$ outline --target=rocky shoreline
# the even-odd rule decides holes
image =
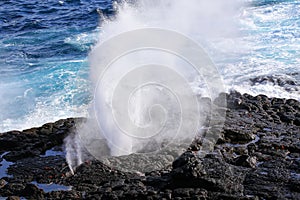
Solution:
[[[300,103],[292,99],[269,98],[263,95],[254,97],[247,94],[242,95],[236,92],[226,94],[227,101],[226,122],[213,152],[209,153],[203,158],[198,157],[196,153],[200,144],[193,145],[169,166],[160,170],[148,172],[144,174],[124,172],[111,168],[96,160],[88,160],[77,168],[75,174],[71,174],[62,151],[64,138],[73,132],[76,124],[84,122],[83,118],[69,118],[46,124],[41,127],[20,131],[13,131],[0,134],[0,198],[17,199],[21,198],[32,199],[250,199],[300,199]]]

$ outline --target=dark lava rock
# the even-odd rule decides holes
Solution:
[[[20,197],[18,196],[10,196],[6,199],[9,200],[20,200]]]
[[[237,166],[241,166],[255,168],[257,163],[256,157],[252,157],[248,155],[242,155],[240,156],[239,156],[233,160],[233,164]]]
[[[275,86],[276,85],[282,87],[287,91],[299,91],[300,89],[300,85],[299,80],[300,74],[298,73],[291,73],[293,74],[277,75],[269,75],[261,76],[254,78],[250,79],[250,81],[252,85],[263,84],[271,84]]]
[[[8,151],[10,152],[3,157],[8,161],[16,161],[23,158],[32,157],[37,156],[43,153],[48,149],[50,149],[55,146],[63,144],[63,140],[69,133],[73,131],[76,122],[81,122],[85,119],[77,118],[79,119],[69,118],[70,119],[60,120],[54,123],[50,123],[46,124],[41,127],[37,128],[33,128],[22,131],[12,131],[0,134],[0,151],[3,152]]]
[[[21,195],[28,198],[41,199],[45,198],[44,197],[44,193],[43,190],[39,189],[38,187],[33,184],[27,184],[23,190],[21,191]]]
[[[171,187],[178,188],[178,187],[182,188],[191,187],[199,188],[203,188],[210,191],[223,192],[231,194],[236,194],[241,195],[243,191],[243,187],[242,183],[244,179],[246,169],[241,169],[235,166],[226,163],[221,154],[209,154],[203,159],[199,159],[197,156],[190,152],[186,152],[173,163],[173,169],[171,173],[172,179]]]
[[[8,183],[4,186],[4,187],[0,189],[0,192],[1,196],[8,196],[21,195],[21,194],[25,187],[25,184],[21,181],[12,181]]]
[[[0,179],[0,188],[3,188],[7,183],[4,179]]]
[[[35,128],[23,131],[13,131],[0,134],[0,153],[9,152],[4,158],[15,163],[8,168],[8,173],[12,177],[3,177],[0,181],[0,196],[7,197],[16,196],[31,199],[237,199],[241,200],[260,199],[300,199],[300,104],[297,100],[289,99],[269,98],[264,95],[253,96],[236,92],[230,92],[215,100],[213,104],[224,111],[222,98],[227,98],[227,106],[225,123],[213,151],[208,153],[204,156],[199,156],[202,144],[200,140],[195,140],[189,149],[173,161],[171,165],[161,169],[150,171],[144,174],[121,171],[96,160],[87,160],[76,168],[75,174],[71,176],[64,155],[41,156],[48,150],[56,146],[61,146],[65,137],[74,131],[75,123],[81,123],[84,119],[69,119],[47,124],[39,128]],[[46,192],[34,185],[33,181],[50,184],[55,183],[73,187],[68,191],[61,190]],[[138,155],[119,158],[112,158],[110,162],[139,162]],[[294,83],[287,81],[283,83],[273,77],[274,84],[283,85]],[[216,127],[206,127],[210,130],[206,134],[213,133]],[[202,100],[212,107],[209,98]],[[256,82],[266,81],[257,79]],[[146,158],[141,156],[140,161]],[[208,118],[206,124],[210,124]]]

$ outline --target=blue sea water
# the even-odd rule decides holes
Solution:
[[[110,15],[114,15],[113,6],[111,0],[49,0],[45,1],[29,0],[1,0],[0,5],[0,132],[16,129],[23,129],[67,117],[86,116],[88,105],[92,98],[89,85],[89,66],[87,58],[89,51],[99,38],[100,24],[102,20],[99,11]],[[237,46],[224,54],[220,52],[214,60],[222,75],[227,88],[254,94],[262,93],[271,96],[300,99],[299,91],[295,90],[286,91],[283,87],[267,84],[251,86],[248,79],[263,75],[284,75],[299,83],[299,75],[290,75],[300,71],[300,2],[296,0],[245,0],[246,5],[241,9],[237,21],[239,32],[237,37],[217,41],[212,46],[219,51],[226,46]]]
[[[100,10],[108,14],[112,13],[112,5],[110,0],[69,0],[65,1],[51,0],[44,1],[30,0],[2,0],[0,3],[0,132],[12,129],[22,129],[70,116],[83,116],[87,105],[91,98],[88,89],[89,89],[87,56],[90,49],[97,39],[98,27],[101,20],[97,11]]]

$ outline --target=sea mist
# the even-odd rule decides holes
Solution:
[[[126,56],[122,56],[109,67],[105,66],[99,66],[99,61],[108,57],[125,44],[118,43],[102,52],[106,41],[126,32],[140,29],[151,28],[170,30],[177,32],[189,38],[203,47],[214,61],[214,55],[210,51],[213,41],[221,38],[232,37],[235,33],[234,20],[239,5],[237,1],[214,0],[210,1],[200,0],[142,0],[134,2],[124,2],[115,5],[117,15],[101,22],[99,38],[98,42],[92,50],[89,56],[90,66],[90,75],[93,85],[94,99],[91,103],[88,121],[78,126],[76,133],[66,138],[65,143],[68,163],[71,170],[88,158],[87,152],[100,160],[109,156],[120,156],[132,154],[153,152],[166,147],[172,139],[176,143],[191,139],[201,133],[200,129],[205,121],[204,116],[198,116],[196,129],[189,124],[189,117],[185,115],[186,121],[181,120],[183,111],[189,110],[191,122],[195,113],[191,106],[182,105],[175,94],[190,91],[194,94],[193,98],[206,97],[215,98],[220,91],[216,90],[215,96],[208,90],[204,78],[199,75],[177,56],[151,49],[145,49]],[[153,70],[166,65],[184,77],[187,85],[177,84],[180,79],[172,79],[169,73],[165,73],[167,81],[173,84],[169,89],[163,86],[149,87],[143,84],[130,94],[128,99],[116,99],[115,90],[119,89],[119,92],[126,91],[132,80],[148,80],[151,76],[158,77],[156,73],[139,73],[135,74],[136,66],[143,66],[147,63],[152,65]],[[151,131],[144,130],[161,131],[160,126],[165,130],[163,135],[150,135]],[[122,118],[120,114],[114,105],[118,108],[127,112],[127,116]],[[173,137],[180,125],[183,129],[183,134],[176,135],[175,140]],[[194,106],[202,111],[206,106],[196,102]],[[173,92],[174,87],[182,87],[177,93]],[[122,87],[118,88],[121,81],[125,81]],[[131,74],[129,79],[123,74]],[[104,77],[103,70],[106,73]]]

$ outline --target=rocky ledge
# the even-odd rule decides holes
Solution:
[[[85,119],[68,119],[46,124],[41,127],[22,131],[13,131],[0,134],[0,197],[11,199],[137,199],[300,199],[300,103],[292,99],[269,98],[263,95],[254,97],[246,94],[242,95],[235,92],[226,95],[228,105],[225,124],[213,151],[202,157],[197,156],[197,151],[200,144],[194,144],[185,152],[168,166],[160,170],[148,172],[144,174],[124,172],[111,168],[96,160],[90,160],[85,162],[77,168],[75,174],[71,174],[62,151],[63,139],[73,132],[77,123],[81,123]]]

